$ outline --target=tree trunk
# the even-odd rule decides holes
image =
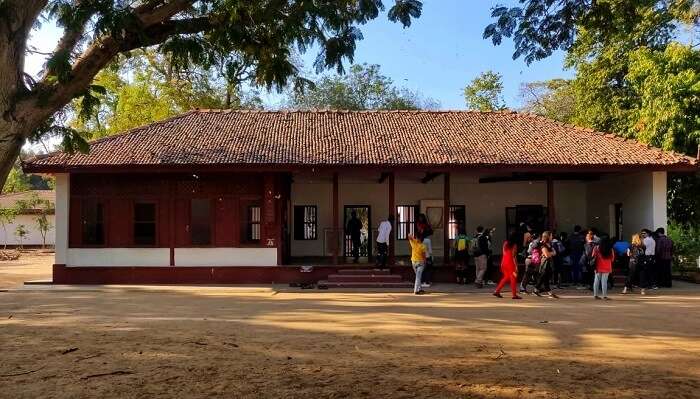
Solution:
[[[28,91],[23,81],[25,53],[30,31],[42,9],[46,4],[46,0],[2,0],[3,11],[0,17],[0,187],[4,187],[7,176],[19,154],[22,146],[29,135],[37,126],[31,126],[16,115],[16,104],[20,97]]]

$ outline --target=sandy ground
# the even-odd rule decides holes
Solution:
[[[10,289],[0,293],[0,397],[7,398],[372,398],[700,398],[700,286],[677,284],[678,288],[648,297],[615,295],[611,302],[594,301],[579,291],[564,292],[560,300],[529,297],[518,303],[481,293],[450,292],[418,297],[404,293],[371,293],[301,290],[282,287],[245,288],[235,287],[110,287]]]
[[[25,281],[36,280],[51,280],[52,266],[54,262],[54,253],[35,250],[22,251],[19,261],[0,261],[0,289],[22,286]]]

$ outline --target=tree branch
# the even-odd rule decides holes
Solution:
[[[86,49],[82,56],[76,60],[70,74],[70,78],[63,83],[50,84],[46,76],[28,96],[17,104],[17,114],[37,125],[67,104],[86,90],[96,75],[101,70],[120,53],[127,52],[137,48],[150,46],[161,43],[171,36],[185,34],[194,34],[210,29],[212,25],[207,17],[172,20],[159,23],[139,32],[129,31],[121,38],[106,36],[98,39]]]

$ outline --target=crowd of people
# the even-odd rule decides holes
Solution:
[[[633,234],[629,242],[620,238],[616,240],[592,228],[585,231],[579,226],[574,226],[571,234],[548,231],[538,233],[523,222],[518,229],[511,232],[502,245],[500,264],[500,274],[493,295],[502,299],[502,290],[509,284],[513,299],[522,299],[521,294],[530,294],[552,298],[559,298],[553,289],[565,286],[591,290],[595,299],[609,300],[608,292],[613,282],[611,275],[614,270],[627,271],[627,276],[621,294],[631,294],[637,286],[643,296],[648,290],[671,286],[671,267],[673,256],[673,243],[662,227],[653,232],[649,228]],[[459,226],[453,242],[453,254],[452,259],[458,284],[467,284],[470,266],[473,260],[475,287],[482,288],[493,283],[489,277],[496,277],[492,239],[494,230],[478,226],[474,235],[469,236],[463,226]],[[423,295],[432,282],[433,260],[431,237],[434,231],[422,213],[417,219],[415,233],[408,237],[411,253],[411,261],[415,273],[414,294]],[[383,246],[388,240],[388,232],[381,238]],[[380,263],[386,265],[386,256],[382,254]]]

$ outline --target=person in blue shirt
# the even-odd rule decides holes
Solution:
[[[620,240],[616,241],[614,245],[613,246],[614,251],[616,252],[615,256],[626,256],[627,252],[631,245],[628,241],[620,239]]]

